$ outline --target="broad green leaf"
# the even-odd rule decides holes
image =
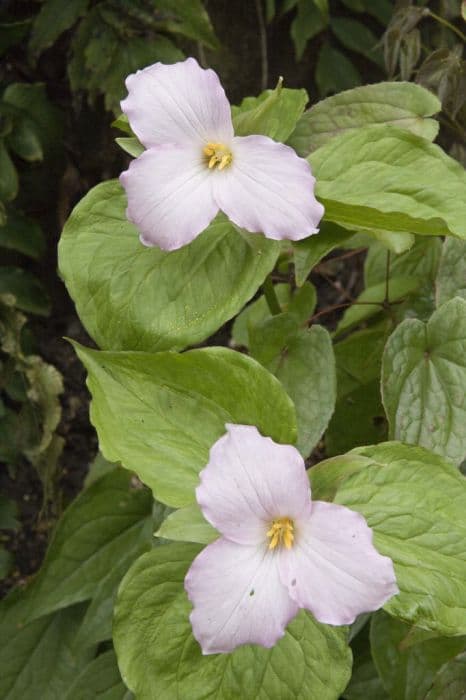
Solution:
[[[115,654],[112,649],[102,653],[90,662],[81,672],[73,683],[62,700],[129,700],[132,696],[123,683],[119,671]]]
[[[61,34],[72,26],[85,12],[89,4],[89,0],[68,0],[63,4],[62,0],[46,0],[43,4],[39,13],[35,19],[34,22],[29,45],[29,49],[34,57],[39,56],[42,52],[53,44]]]
[[[142,145],[136,137],[119,137],[114,140],[120,148],[127,153],[135,158],[136,158],[143,153],[144,149]]]
[[[380,283],[367,288],[359,295],[355,301],[345,312],[337,327],[335,334],[336,337],[340,335],[361,323],[383,312],[390,317],[390,306],[384,307],[385,300],[389,305],[407,297],[414,292],[419,286],[419,280],[412,277],[394,277],[389,280],[388,288],[385,282]]]
[[[18,175],[15,167],[8,152],[7,148],[3,139],[0,139],[0,201],[10,201],[16,197],[18,190]]]
[[[299,242],[293,244],[295,270],[296,282],[298,286],[303,285],[314,266],[324,257],[334,249],[343,245],[353,236],[353,232],[343,228],[331,222],[321,221],[319,233],[311,236]]]
[[[326,40],[320,50],[317,62],[315,77],[319,93],[323,98],[332,93],[337,93],[348,89],[360,84],[362,80],[359,72],[350,60],[341,52],[333,47]]]
[[[390,124],[433,141],[438,133],[438,123],[429,117],[440,111],[441,105],[437,97],[427,90],[415,84],[406,82],[383,82],[377,84],[362,86],[342,92],[319,102],[303,114],[288,142],[301,156],[306,156],[335,137],[352,130],[380,124]]]
[[[446,663],[439,671],[435,677],[431,688],[426,696],[425,700],[465,700],[466,696],[466,653],[463,653],[454,659]],[[463,2],[463,16],[466,16],[466,7]]]
[[[466,299],[466,242],[452,238],[446,238],[441,249],[441,254],[437,277],[435,283],[436,305],[440,306],[449,300],[455,297],[461,297]]]
[[[422,448],[391,442],[369,447],[357,448],[346,455],[322,462],[309,472],[315,498],[329,498],[336,489],[334,501],[361,513],[374,531],[374,543],[379,552],[393,559],[400,593],[389,600],[384,607],[388,613],[423,629],[447,636],[466,635],[466,553],[464,547],[466,532],[466,480],[456,468],[440,457]]]
[[[379,40],[369,27],[355,19],[343,17],[336,17],[331,19],[331,29],[346,49],[362,54],[362,55],[383,69],[384,65],[383,55],[379,44]]]
[[[327,426],[335,407],[336,395],[336,379],[332,343],[328,332],[323,326],[315,325],[308,329],[300,329],[291,314],[280,314],[265,321],[250,330],[251,354],[257,359],[278,378],[295,404],[298,430],[297,447],[304,457],[308,456],[319,440]]]
[[[126,197],[118,182],[110,181],[97,186],[75,208],[63,232],[59,250],[60,272],[75,303],[80,317],[91,336],[102,348],[144,350],[179,349],[202,341],[238,312],[251,297],[274,266],[281,246],[259,235],[246,234],[222,217],[218,217],[194,242],[178,251],[167,253],[156,247],[148,248],[140,243],[136,229],[125,217]]]
[[[334,349],[337,371],[337,381],[338,397],[342,398],[354,390],[380,377],[382,356],[385,344],[392,328],[390,321],[385,321],[370,328],[355,332],[348,337],[334,345]]]
[[[424,700],[436,673],[444,663],[448,661],[466,648],[466,637],[440,637],[428,640],[403,649],[403,641],[410,631],[410,626],[389,616],[384,611],[380,611],[371,618],[371,648],[376,667],[392,700]]]
[[[291,401],[276,379],[253,360],[237,352],[223,348],[209,348],[191,351],[178,355],[170,352],[154,354],[131,352],[99,352],[76,345],[76,351],[88,370],[88,385],[92,395],[91,420],[97,429],[102,453],[109,461],[120,461],[127,468],[135,471],[144,483],[151,487],[157,500],[174,507],[188,505],[194,501],[194,489],[198,483],[198,473],[207,464],[209,451],[214,442],[225,433],[225,422],[255,425],[265,435],[269,435],[278,442],[293,443],[296,437],[295,411]],[[126,416],[123,424],[120,415]]]
[[[466,455],[466,433],[464,421],[466,402],[466,300],[455,298],[442,305],[426,324],[416,319],[408,319],[402,322],[389,339],[384,353],[382,375],[382,395],[390,427],[390,437],[407,443],[422,445],[460,465]]]
[[[433,284],[437,273],[442,245],[439,238],[428,238],[418,237],[414,245],[407,251],[399,255],[390,255],[389,264],[389,277],[404,276],[411,276]],[[375,285],[384,281],[386,277],[387,265],[387,249],[380,244],[373,244],[369,249],[365,260],[364,271],[365,284],[367,287]],[[455,241],[461,245],[465,245],[460,241]]]
[[[328,3],[323,3],[318,0],[299,0],[297,7],[297,13],[291,25],[290,34],[294,43],[297,62],[301,59],[307,44],[311,39],[322,31],[328,25],[328,7],[323,7]]]
[[[191,542],[204,544],[208,544],[219,537],[217,530],[205,520],[201,511],[197,504],[193,504],[177,510],[172,513],[164,520],[159,529],[155,534],[159,537],[174,541]]]
[[[140,558],[129,571],[120,588],[114,619],[114,641],[122,677],[139,700],[180,697],[192,700],[231,700],[235,698],[297,700],[316,698],[320,700],[335,700],[346,685],[350,674],[350,651],[346,644],[346,629],[319,624],[308,614],[303,611],[289,624],[285,635],[272,650],[249,644],[239,648],[230,654],[203,655],[192,635],[189,619],[190,606],[183,586],[184,577],[192,560],[199,552],[199,546],[185,544],[170,544],[156,549]]]
[[[7,213],[7,218],[3,226],[0,226],[0,246],[17,251],[36,259],[40,258],[45,249],[45,242],[42,230],[36,222],[26,217],[18,211],[10,208]]]
[[[30,604],[27,616],[31,620],[51,612],[93,597],[102,580],[121,558],[128,557],[130,551],[134,549],[134,559],[144,548],[143,540],[150,545],[151,522],[150,518],[152,499],[148,491],[133,483],[131,474],[123,470],[115,470],[99,480],[82,493],[68,508],[59,523],[39,573],[33,583],[29,598]]]
[[[292,294],[291,288],[289,284],[280,283],[274,286],[274,290],[281,308],[283,312],[288,312],[294,316],[298,324],[302,324],[308,321],[314,310],[316,302],[316,292],[312,283],[308,282]],[[257,299],[247,306],[235,319],[232,330],[232,340],[234,345],[248,347],[250,343],[250,330],[272,316],[264,294]]]
[[[308,100],[307,92],[303,89],[290,89],[282,87],[281,78],[275,90],[266,90],[257,97],[246,97],[238,107],[232,107],[232,112],[234,129],[237,136],[245,136],[251,134],[263,134],[277,141],[286,141],[294,129],[298,120],[302,115]]]
[[[317,181],[315,192],[326,208],[326,218],[344,226],[368,230],[401,231],[426,235],[454,235],[460,238],[466,238],[464,223],[466,215],[466,173],[460,164],[449,157],[437,146],[418,136],[391,126],[375,126],[349,132],[333,139],[313,153],[309,158]]]
[[[0,666],[2,670],[0,677],[0,695],[3,700],[63,700],[70,685],[94,655],[94,649],[76,650],[73,645],[74,635],[83,615],[83,606],[75,606],[24,625],[22,621],[24,619],[22,599],[16,595],[15,599],[8,598],[3,601],[0,608],[0,634],[3,641],[0,651]]]
[[[42,316],[48,316],[50,312],[50,300],[48,295],[39,279],[27,270],[20,268],[5,266],[0,266],[0,294],[11,294],[15,297],[17,307],[22,310]]]

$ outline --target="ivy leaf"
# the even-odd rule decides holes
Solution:
[[[135,471],[144,483],[152,488],[157,499],[173,507],[188,505],[194,501],[194,489],[198,483],[198,473],[207,464],[209,451],[214,442],[225,433],[225,422],[254,425],[265,435],[269,435],[278,442],[294,443],[296,435],[294,406],[278,381],[255,361],[239,353],[223,348],[208,348],[190,351],[179,355],[169,352],[156,354],[99,352],[76,345],[76,351],[88,370],[88,385],[92,395],[91,419],[98,432],[101,451],[109,461],[119,461],[127,468]],[[126,417],[123,425],[120,419],[123,410]]]
[[[431,92],[415,84],[404,82],[382,82],[377,84],[357,87],[319,101],[300,118],[288,142],[301,156],[306,156],[311,152],[322,146],[334,137],[355,129],[383,124],[390,124],[433,141],[438,133],[438,123],[429,117],[441,110],[441,103]]]
[[[75,208],[63,231],[59,249],[60,272],[77,307],[81,319],[89,333],[101,347],[150,351],[181,348],[201,342],[237,313],[252,296],[274,266],[280,250],[279,244],[258,235],[244,233],[220,215],[194,242],[178,251],[167,253],[157,248],[144,247],[139,241],[137,229],[126,220],[126,196],[117,181],[110,181],[96,186]]]
[[[346,628],[321,625],[303,610],[289,625],[285,635],[272,650],[253,645],[244,645],[230,654],[203,655],[192,635],[189,619],[190,606],[183,585],[186,571],[200,547],[188,544],[170,544],[157,548],[140,558],[129,571],[121,585],[115,612],[114,627],[114,641],[122,676],[139,700],[151,700],[155,697],[188,697],[192,700],[229,700],[233,698],[272,698],[287,697],[303,700],[314,697],[324,700],[335,700],[344,688],[350,676],[351,655],[346,643]]]
[[[382,389],[383,401],[389,422],[391,437],[407,443],[421,445],[446,457],[456,464],[460,464],[466,456],[466,435],[464,419],[466,388],[466,300],[455,298],[442,305],[432,316],[427,324],[417,319],[408,319],[402,322],[389,339],[383,356],[382,379]]]

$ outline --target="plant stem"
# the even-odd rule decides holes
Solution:
[[[263,289],[266,300],[271,314],[274,315],[280,314],[282,312],[274,287],[270,274],[265,280],[263,284]]]
[[[451,30],[464,42],[466,42],[466,36],[455,26],[447,20],[433,12],[428,8],[426,8],[426,15],[430,16],[430,17]]]

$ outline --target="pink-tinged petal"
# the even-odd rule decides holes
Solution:
[[[318,621],[334,625],[351,624],[360,613],[373,611],[379,608],[398,591],[392,560],[379,554],[372,543],[372,531],[361,514],[344,507],[329,503],[314,501],[310,518],[297,530],[294,546],[289,550],[280,550],[280,569],[281,579],[298,605],[311,611]]]
[[[230,652],[238,646],[249,643],[259,644],[270,648],[283,636],[286,625],[298,613],[298,606],[291,599],[286,589],[280,581],[277,565],[278,558],[264,547],[243,546],[221,538],[205,548],[194,560],[185,578],[185,588],[193,607],[190,619],[194,636],[199,643],[204,654],[223,653]]]
[[[251,545],[269,542],[266,535],[273,519],[284,517],[297,519],[309,517],[311,511],[310,488],[302,457],[293,446],[276,444],[271,438],[261,436],[256,427],[228,424],[226,434],[211,447],[209,462],[200,474],[201,485],[196,489],[196,497],[206,519],[228,539],[239,544]]]
[[[170,65],[159,63],[152,65],[129,76],[126,81],[128,92],[127,98],[121,102],[121,108],[128,118],[134,132],[145,147],[166,143],[181,143],[194,142],[198,144],[205,142],[230,142],[233,137],[230,106],[216,73],[210,69],[202,69],[194,58]]]
[[[251,232],[263,232],[267,238],[278,239],[300,240],[318,232],[318,226],[325,209],[314,197],[314,179],[307,161],[297,156],[293,149],[263,136],[234,137],[232,145],[233,159],[231,165],[219,174],[224,176],[215,178],[214,195],[219,208],[237,225]]]
[[[166,251],[175,250],[189,243],[203,231],[217,214],[218,208],[213,198],[211,173],[206,167],[199,148],[188,145],[162,145],[147,150],[130,163],[129,169],[121,174],[120,181],[126,191],[128,200],[127,217],[139,229],[141,241],[147,246],[157,246]]]

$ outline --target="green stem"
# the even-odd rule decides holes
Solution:
[[[263,289],[266,300],[271,314],[274,315],[280,314],[282,310],[281,309],[274,287],[270,274],[265,280],[263,284]]]
[[[426,14],[428,15],[441,24],[448,28],[455,33],[458,37],[462,39],[463,42],[466,42],[466,36],[455,26],[448,21],[430,10],[430,9],[426,8]]]

